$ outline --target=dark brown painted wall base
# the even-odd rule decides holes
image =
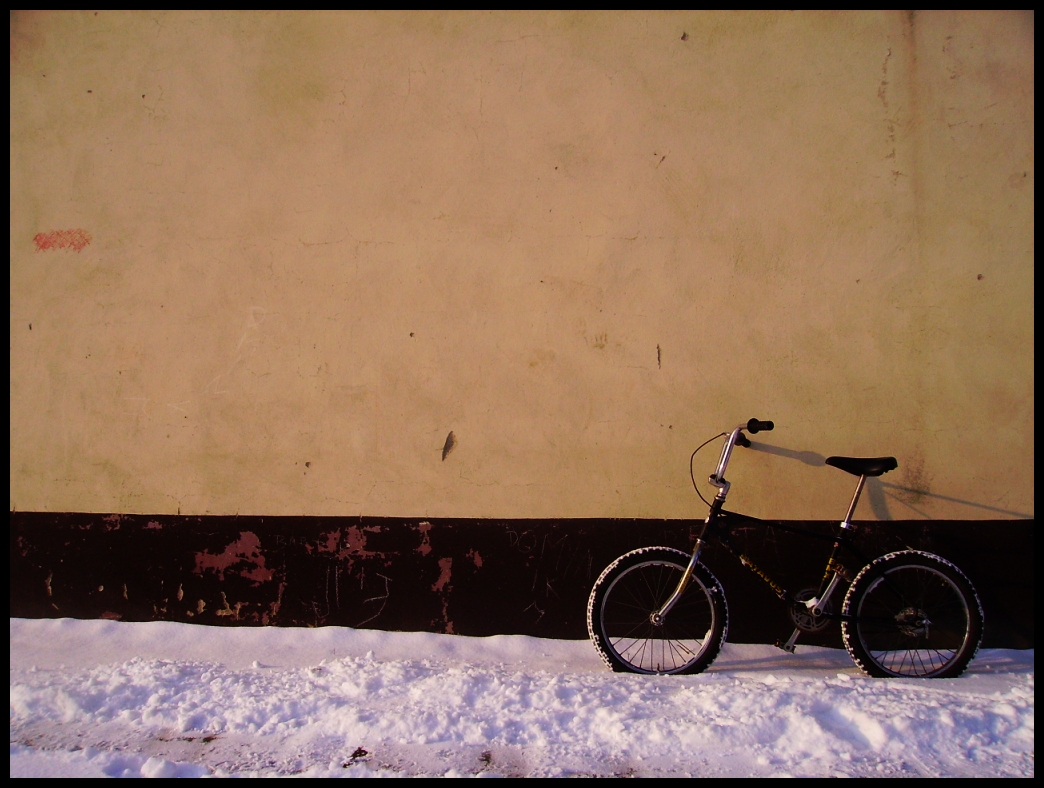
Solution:
[[[588,591],[602,569],[623,552],[642,546],[663,545],[688,550],[695,521],[593,519],[531,520],[182,516],[11,512],[11,617],[109,618],[130,621],[168,620],[211,625],[335,626],[475,635],[517,634],[570,639],[586,638],[585,614]],[[915,521],[857,524],[862,550],[871,558],[906,546],[938,553],[961,567],[979,590],[986,614],[985,647],[1032,648],[1034,644],[1033,521]],[[836,523],[749,521],[736,531],[736,546],[792,592],[818,583]],[[729,641],[771,643],[792,631],[783,605],[764,584],[719,547],[705,552],[705,562],[724,584],[730,607]],[[837,627],[798,642],[841,647]]]

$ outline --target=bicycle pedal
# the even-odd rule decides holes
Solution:
[[[795,644],[785,642],[778,640],[774,643],[776,647],[786,652],[793,654],[795,651]]]

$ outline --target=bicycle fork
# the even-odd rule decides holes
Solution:
[[[686,589],[703,548],[705,544],[702,538],[697,538],[693,554],[675,590],[661,608],[650,615],[650,620],[654,626],[661,626],[668,613],[672,609]]]
[[[651,623],[655,626],[662,626],[664,619],[680,598],[688,586],[700,555],[706,543],[703,539],[708,529],[719,515],[724,504],[730,484],[721,477],[737,435],[738,429],[730,439],[726,441],[716,473],[710,477],[710,483],[719,488],[719,492],[713,500],[708,514],[699,535],[696,539],[692,556],[675,590],[659,610],[654,611],[650,616]]]

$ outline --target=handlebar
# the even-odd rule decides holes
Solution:
[[[724,478],[725,471],[729,462],[733,448],[737,444],[746,447],[750,447],[750,441],[742,434],[744,430],[752,434],[762,431],[770,431],[774,429],[774,422],[751,418],[745,424],[741,424],[734,428],[725,442],[715,471],[709,478],[709,482],[720,490],[719,497],[723,500],[728,491],[730,484]]]
[[[770,431],[774,429],[774,423],[771,421],[762,421],[752,418],[746,424],[745,429],[752,434],[756,434],[760,431]]]

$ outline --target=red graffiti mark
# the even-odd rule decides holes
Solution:
[[[443,588],[448,586],[451,576],[452,558],[443,558],[438,561],[440,572],[440,576],[436,583],[432,585],[432,591],[441,592]]]
[[[273,579],[273,572],[265,567],[265,559],[259,552],[260,541],[256,534],[249,532],[241,532],[239,540],[227,546],[221,554],[216,555],[205,552],[196,554],[195,573],[202,574],[204,570],[212,570],[217,572],[220,579],[224,581],[224,573],[236,564],[243,563],[254,564],[254,569],[239,571],[240,576],[255,581],[255,584]]]
[[[85,230],[79,229],[71,230],[57,230],[37,234],[34,238],[38,251],[42,251],[69,248],[79,252],[91,242],[92,236]]]

